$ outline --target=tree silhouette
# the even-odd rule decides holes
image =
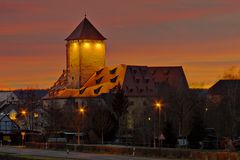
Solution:
[[[112,109],[116,119],[117,119],[118,123],[118,132],[119,136],[121,136],[124,126],[124,118],[127,116],[125,116],[128,112],[128,107],[129,105],[128,98],[124,95],[124,91],[122,89],[120,84],[119,83],[116,89],[116,92],[113,99],[112,104]]]
[[[128,98],[124,95],[124,91],[121,89],[121,85],[119,83],[116,89],[116,92],[114,96],[114,98],[112,104],[112,108],[115,115],[117,119],[122,118],[120,117],[127,113],[127,110],[129,105]]]
[[[203,115],[200,112],[196,111],[194,113],[192,127],[191,131],[188,137],[189,145],[192,148],[200,148],[200,141],[202,141],[205,135],[205,129],[203,120],[201,115]]]

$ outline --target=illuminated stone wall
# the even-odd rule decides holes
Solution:
[[[101,68],[105,66],[105,45],[103,41],[87,40],[81,40],[79,41],[69,41],[67,45],[67,72],[68,88],[79,88],[89,79],[92,74]]]

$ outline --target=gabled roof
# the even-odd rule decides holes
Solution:
[[[179,89],[189,89],[188,83],[183,69],[182,66],[161,66],[157,67],[149,67],[149,69],[151,73],[154,83],[167,84],[172,87],[170,88]]]
[[[212,94],[224,95],[229,94],[230,90],[232,94],[232,92],[240,93],[240,80],[236,79],[237,80],[220,80],[216,83],[209,89],[209,93]]]
[[[85,39],[90,40],[106,40],[106,38],[91,24],[89,20],[85,17],[81,22],[75,29],[65,40],[69,41],[72,40],[81,40]]]
[[[12,100],[13,101],[14,100],[17,101],[18,99],[16,95],[11,91],[0,91],[0,103],[1,101]],[[13,99],[12,98],[13,96]]]
[[[188,85],[182,66],[176,67],[155,67],[141,66],[125,65],[121,65],[113,66],[109,67],[105,67],[95,72],[83,85],[80,89],[63,89],[56,92],[51,96],[47,95],[44,99],[57,98],[80,97],[95,97],[104,94],[114,93],[115,90],[118,84],[120,84],[126,96],[153,96],[157,94],[159,90],[164,91],[166,85],[174,89],[188,89]]]

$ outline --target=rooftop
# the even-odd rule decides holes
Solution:
[[[85,17],[81,22],[75,29],[65,40],[69,41],[72,40],[85,40],[83,39],[88,40],[106,40],[106,38],[93,26],[89,20]]]

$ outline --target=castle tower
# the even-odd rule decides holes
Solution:
[[[67,76],[68,88],[72,88],[75,89],[79,88],[89,79],[92,74],[98,70],[103,67],[105,67],[105,45],[104,40],[107,40],[106,39],[89,21],[89,20],[85,17],[82,21],[76,28],[65,40],[67,41],[66,48],[66,64]]]

